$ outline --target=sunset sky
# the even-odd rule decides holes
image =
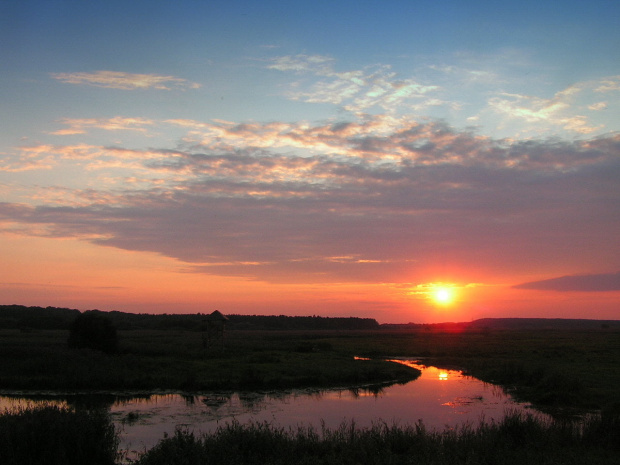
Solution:
[[[0,303],[155,313],[207,312],[372,317],[383,323],[463,321],[487,317],[530,317],[620,319],[620,3],[616,1],[312,1],[18,1],[0,0]]]

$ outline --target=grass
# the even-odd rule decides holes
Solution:
[[[616,406],[582,422],[544,421],[523,413],[510,413],[500,421],[480,424],[476,427],[466,424],[457,428],[440,431],[426,429],[422,421],[405,425],[377,422],[368,428],[357,427],[354,422],[344,423],[336,429],[304,427],[286,429],[266,423],[252,423],[244,425],[234,422],[220,427],[213,433],[199,435],[187,430],[178,429],[173,436],[162,439],[156,446],[144,452],[133,465],[203,465],[215,463],[222,465],[281,465],[293,463],[303,465],[411,464],[432,465],[478,464],[515,465],[524,463],[549,464],[620,464],[620,408]],[[103,410],[76,410],[51,406],[4,412],[0,417],[0,457],[3,465],[79,465],[115,465],[124,455],[117,453],[118,433]]]
[[[620,331],[609,329],[596,330],[568,330],[436,332],[421,330],[332,331],[228,331],[225,350],[203,350],[200,332],[141,330],[119,332],[119,353],[110,355],[86,349],[70,350],[66,344],[68,331],[41,330],[24,333],[14,330],[0,330],[0,390],[149,390],[164,389],[186,391],[215,389],[246,390],[300,387],[337,387],[412,379],[418,375],[412,369],[378,359],[393,356],[425,357],[426,363],[446,367],[457,367],[483,380],[503,385],[518,397],[549,409],[566,407],[597,409],[620,400]],[[354,356],[375,357],[370,361],[353,360]]]
[[[187,431],[177,430],[174,436],[164,439],[137,461],[137,465],[198,465],[214,463],[220,464],[275,465],[295,463],[304,465],[409,464],[449,465],[460,464],[520,464],[525,463],[548,464],[609,464],[620,463],[620,416],[605,424],[602,419],[592,419],[582,427],[572,423],[554,422],[544,423],[530,416],[514,413],[499,422],[483,424],[475,428],[465,425],[458,429],[439,432],[427,430],[421,422],[404,426],[377,423],[370,428],[357,428],[354,423],[344,424],[339,428],[318,430],[311,428],[285,429],[262,423],[243,425],[235,423],[219,428],[215,433],[199,436]]]
[[[44,407],[6,411],[0,415],[0,464],[5,465],[115,465],[117,457],[117,450],[119,442],[117,433],[107,414],[102,411],[92,411],[86,410],[76,411],[55,406],[44,406]]]
[[[120,333],[119,353],[106,354],[88,349],[68,349],[66,342],[68,331],[33,331],[25,334],[15,330],[0,331],[0,390],[155,390],[160,389],[194,391],[216,389],[245,390],[302,387],[332,387],[411,380],[419,375],[419,371],[393,363],[380,360],[366,361],[354,360],[352,355],[334,351],[326,344],[315,344],[310,340],[289,335],[285,341],[253,332],[232,335],[225,351],[204,351],[199,333],[188,331],[128,331]]]

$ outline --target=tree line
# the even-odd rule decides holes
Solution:
[[[227,315],[228,321],[226,325],[226,330],[370,330],[379,329],[380,325],[375,319],[352,317],[292,316],[280,315],[243,315],[234,314]],[[66,308],[13,305],[0,305],[0,329],[19,329],[23,330],[42,329],[69,329],[76,318],[83,313],[79,310]],[[210,313],[182,314],[138,314],[116,311],[105,312],[98,310],[88,310],[104,315],[119,330],[137,330],[141,329],[162,330],[201,330]]]

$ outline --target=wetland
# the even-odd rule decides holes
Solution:
[[[196,455],[197,461],[183,463],[210,463],[223,442],[245,440],[244,444],[254,444],[256,457],[266,454],[265,445],[280,440],[282,455],[255,462],[251,453],[232,448],[228,455],[242,462],[222,458],[219,463],[285,463],[288,452],[298,456],[303,444],[314,443],[314,450],[325,450],[321,457],[308,452],[306,463],[520,463],[511,457],[542,447],[546,458],[538,456],[539,463],[580,463],[566,460],[566,443],[576,459],[587,455],[589,463],[617,463],[617,446],[620,442],[620,401],[617,386],[620,380],[620,330],[610,326],[597,328],[531,329],[493,329],[441,327],[398,328],[366,330],[237,330],[227,332],[225,350],[204,350],[199,331],[142,329],[118,331],[118,349],[113,355],[88,349],[68,349],[66,329],[0,329],[0,389],[5,401],[35,394],[72,395],[56,406],[10,406],[0,418],[2,433],[19,431],[14,422],[37,415],[40,409],[56,408],[55,416],[77,415],[104,410],[116,434],[112,446],[116,452],[115,463],[136,459],[143,463],[180,463],[161,458],[165,451],[175,450],[175,456]],[[424,385],[427,376],[434,376],[441,386],[478,382],[481,390],[442,397],[439,388],[430,389],[436,404],[409,390]],[[449,462],[445,456],[450,441],[465,459]],[[427,451],[425,460],[411,461],[412,443]],[[344,458],[339,454],[357,440],[366,442]],[[107,394],[103,403],[84,400],[94,393]],[[501,461],[491,462],[479,455],[495,456],[505,446]],[[112,399],[123,393],[139,393],[138,398]],[[360,459],[359,451],[386,459]],[[417,363],[409,365],[392,361],[397,357]],[[542,429],[551,443],[540,445]],[[441,410],[450,411],[454,421],[442,417]],[[411,408],[431,409],[434,417]],[[525,403],[524,410],[514,411],[511,407]],[[7,463],[25,463],[16,451],[16,461]],[[433,443],[438,456],[427,452]],[[46,420],[48,435],[53,421]],[[373,452],[363,448],[373,443]],[[81,427],[76,436],[89,429]],[[394,445],[397,437],[404,442]]]

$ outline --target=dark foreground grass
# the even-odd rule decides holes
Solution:
[[[287,429],[264,423],[228,424],[209,434],[198,435],[186,430],[177,430],[173,436],[165,438],[135,461],[133,465],[282,465],[286,464],[315,465],[430,464],[434,465],[477,464],[514,465],[526,463],[547,465],[558,464],[620,464],[620,408],[606,410],[581,422],[541,420],[533,416],[519,413],[510,413],[501,421],[481,424],[475,427],[468,425],[442,431],[427,430],[421,421],[412,425],[389,424],[378,421],[370,428],[359,428],[352,422],[335,429],[304,427]],[[54,407],[40,407],[7,412],[0,416],[0,464],[5,465],[115,465],[124,457],[118,451],[118,433],[105,412]]]
[[[297,430],[278,428],[265,423],[242,425],[236,423],[222,427],[212,434],[197,436],[190,432],[179,430],[171,437],[164,439],[137,461],[137,465],[194,465],[213,464],[282,465],[286,464],[315,465],[429,464],[436,465],[473,464],[615,464],[620,463],[620,415],[593,418],[584,424],[540,421],[531,416],[514,413],[506,416],[504,420],[474,427],[468,426],[440,432],[427,430],[421,422],[410,426],[390,425],[376,422],[372,428],[357,428],[354,423],[343,425],[337,429],[298,428]]]
[[[76,411],[55,406],[7,411],[0,415],[0,465],[115,465],[119,440],[117,433],[107,414],[101,411]]]

